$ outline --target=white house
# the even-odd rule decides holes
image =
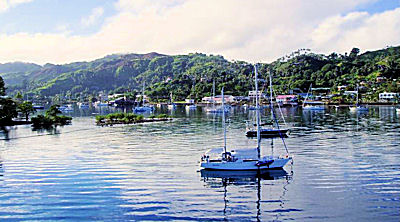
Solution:
[[[255,98],[257,94],[257,92],[255,91],[249,91],[249,97],[251,98]],[[258,91],[258,97],[263,98],[265,97],[265,94],[260,91]]]
[[[379,100],[386,101],[391,101],[397,99],[400,95],[399,93],[387,92],[383,92],[385,93],[379,93]]]

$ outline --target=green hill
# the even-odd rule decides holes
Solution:
[[[209,55],[198,53],[172,56],[155,53],[147,54],[128,54],[112,55],[89,62],[80,62],[61,65],[47,64],[43,66],[19,63],[9,64],[0,64],[0,74],[4,79],[10,93],[18,91],[29,92],[44,96],[53,96],[57,94],[74,96],[83,95],[95,95],[102,90],[110,93],[117,92],[140,91],[144,81],[146,84],[146,93],[153,99],[167,99],[171,91],[176,99],[193,98],[200,99],[204,96],[210,95],[213,79],[216,83],[218,92],[223,85],[227,94],[244,95],[253,88],[253,68],[251,64],[243,61],[228,61],[221,56]],[[355,48],[348,54],[342,55],[334,53],[327,55],[315,54],[305,49],[299,50],[272,63],[259,65],[260,78],[267,78],[268,70],[272,70],[275,90],[279,93],[288,93],[290,89],[298,89],[306,91],[311,83],[316,87],[328,87],[335,91],[339,85],[347,85],[349,89],[353,89],[357,84],[361,84],[372,94],[384,91],[399,91],[399,85],[395,80],[400,78],[400,47],[392,47],[359,55],[359,50]],[[377,77],[387,78],[384,82],[377,82]]]

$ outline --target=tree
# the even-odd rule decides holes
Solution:
[[[12,118],[17,117],[18,114],[16,108],[16,103],[11,99],[4,96],[6,95],[5,90],[6,90],[4,82],[1,76],[0,78],[0,125],[5,125],[11,122],[12,122]]]
[[[356,56],[357,58],[357,56],[360,51],[361,50],[357,48],[353,48],[350,53],[349,56],[350,58],[354,59]]]
[[[6,90],[4,81],[2,77],[0,75],[0,96],[5,96],[6,95],[5,90]]]
[[[53,105],[45,112],[46,116],[52,117],[56,117],[57,115],[62,113],[59,109],[59,105]]]
[[[12,122],[12,118],[14,118],[18,115],[16,107],[17,107],[16,103],[11,99],[7,98],[1,98],[0,96],[0,125],[4,125],[3,126]]]
[[[32,102],[26,101],[22,103],[18,105],[18,106],[17,110],[23,114],[23,116],[24,114],[27,122],[29,118],[29,115],[35,113],[36,111],[33,107],[33,106]]]

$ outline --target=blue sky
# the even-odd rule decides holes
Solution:
[[[116,12],[113,1],[107,0],[37,0],[27,3],[21,4],[0,14],[0,33],[14,34],[20,32],[36,33],[49,32],[59,32],[61,27],[66,26],[70,28],[73,32],[72,34],[89,34],[99,30],[105,18],[109,17],[115,14]],[[91,14],[92,10],[97,7],[101,7],[104,9],[104,13],[98,21],[90,26],[83,27],[80,20]]]
[[[283,0],[279,1],[251,0],[247,1],[233,0],[88,0],[0,0],[0,62],[19,61],[64,63],[68,62],[94,59],[108,54],[134,52],[143,53],[153,51],[170,54],[182,54],[197,52],[220,54],[230,59],[253,61],[270,61],[301,48],[310,48],[314,51],[324,53],[335,51],[342,53],[358,46],[362,51],[400,44],[400,24],[400,0]]]

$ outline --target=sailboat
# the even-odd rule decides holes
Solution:
[[[142,106],[140,106],[134,107],[133,111],[137,113],[150,112],[154,111],[154,107],[152,106],[146,105],[145,102],[145,97],[144,93],[145,89],[145,84],[143,81],[142,97]]]
[[[325,109],[325,108],[320,102],[312,101],[307,101],[309,93],[312,88],[312,84],[311,82],[310,87],[306,95],[306,97],[302,105],[303,110],[320,111],[324,111]]]
[[[287,137],[287,132],[288,134],[289,129],[284,129],[277,127],[273,127],[269,128],[261,127],[260,132],[261,137],[264,138],[278,137],[282,136]],[[273,100],[272,81],[271,73],[269,73],[270,87],[270,104],[271,116],[271,120],[272,120],[276,119],[274,117]],[[257,129],[252,128],[248,126],[246,132],[246,136],[249,137],[257,137]],[[275,121],[276,126],[278,125],[278,121]],[[275,123],[271,123],[272,127]],[[258,108],[254,110],[256,110],[259,108],[257,107]]]
[[[215,80],[213,80],[213,94],[212,98],[213,104],[212,108],[207,108],[206,111],[207,113],[216,114],[226,113],[229,112],[229,108],[223,105],[222,107],[216,107],[215,104]],[[223,97],[222,100],[224,100],[224,97],[222,96]]]
[[[349,108],[351,112],[357,112],[355,111],[361,112],[365,112],[369,110],[367,107],[363,106],[358,103],[359,101],[359,88],[357,84],[356,97],[356,105],[354,106],[350,106]]]
[[[168,109],[172,110],[176,108],[176,104],[173,103],[172,98],[172,91],[170,94],[170,104],[168,104]]]
[[[224,146],[221,148],[215,148],[207,150],[201,158],[200,165],[201,168],[211,170],[252,170],[275,169],[280,169],[284,167],[292,158],[289,154],[283,137],[281,137],[286,150],[287,154],[283,156],[261,156],[261,149],[260,144],[261,140],[260,129],[260,111],[258,108],[258,96],[256,96],[257,132],[257,148],[238,149],[228,151],[226,144],[226,135],[225,116],[225,112],[222,112],[222,121],[224,132]],[[257,80],[257,70],[255,65],[256,91],[258,91]],[[224,106],[224,102],[223,89],[222,90],[222,106]]]

